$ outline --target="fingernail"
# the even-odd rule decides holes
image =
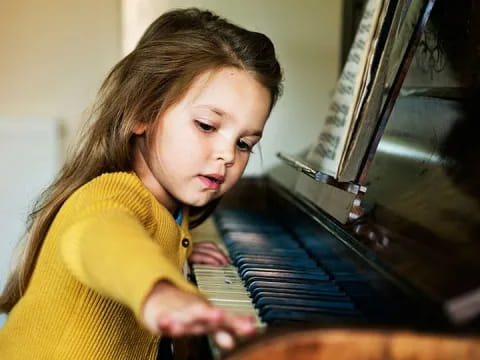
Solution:
[[[233,338],[231,335],[224,331],[217,331],[215,335],[215,340],[220,347],[224,349],[229,349],[233,348],[234,344]]]

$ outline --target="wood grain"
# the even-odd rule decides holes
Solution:
[[[445,360],[480,359],[480,337],[466,337],[429,334],[422,334],[404,331],[394,331],[339,329],[322,329],[288,331],[272,336],[267,334],[250,343],[246,344],[224,357],[225,360],[263,360],[267,359],[284,360],[328,360]]]

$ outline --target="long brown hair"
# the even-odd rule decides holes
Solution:
[[[133,51],[119,62],[111,71],[101,86],[95,107],[74,148],[54,181],[41,195],[28,219],[25,245],[17,266],[9,278],[0,299],[0,312],[9,312],[23,294],[31,276],[42,243],[53,220],[64,202],[77,189],[102,173],[132,170],[132,130],[137,123],[152,123],[158,116],[183,95],[196,77],[205,71],[226,66],[232,66],[248,71],[271,92],[272,107],[280,93],[282,76],[272,42],[264,34],[248,31],[230,23],[208,11],[196,9],[184,9],[166,12],[150,25]],[[191,209],[191,227],[198,226],[213,210],[219,201],[215,201],[203,207]]]

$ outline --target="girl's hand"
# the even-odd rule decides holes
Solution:
[[[211,334],[220,348],[227,350],[233,348],[235,344],[235,338],[241,336],[252,335],[255,331],[254,323],[252,318],[233,314],[214,307],[201,297],[197,295],[183,291],[166,281],[159,281],[145,301],[143,309],[143,318],[145,326],[153,333],[157,335],[164,335],[172,337],[177,337],[190,335]]]
[[[223,251],[219,248],[217,244],[213,242],[200,242],[194,244],[193,247],[192,252],[189,258],[190,263],[204,264],[217,265],[227,265],[231,263],[228,258]]]

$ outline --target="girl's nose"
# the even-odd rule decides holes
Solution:
[[[223,141],[217,148],[216,155],[216,159],[224,162],[226,167],[232,166],[235,160],[235,152],[236,144],[232,144],[232,142],[230,141]]]

